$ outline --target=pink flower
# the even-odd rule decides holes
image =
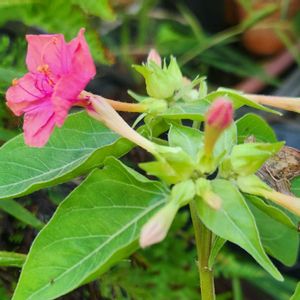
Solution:
[[[46,144],[55,126],[61,127],[62,126],[70,108],[78,102],[78,96],[83,90],[96,73],[95,66],[84,37],[84,29],[80,29],[78,36],[68,43],[66,43],[62,34],[44,35],[27,35],[28,47],[26,62],[29,72],[19,79],[15,79],[12,86],[8,89],[6,94],[7,104],[14,114],[18,116],[25,114],[23,127],[24,131],[25,143],[31,146],[41,147]]]
[[[231,125],[233,121],[233,106],[230,100],[223,97],[218,97],[212,104],[206,113],[205,118],[205,123],[204,146],[204,151],[207,157],[211,157],[215,144],[223,131]]]

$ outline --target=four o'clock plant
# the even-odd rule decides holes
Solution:
[[[149,247],[164,240],[179,209],[188,205],[193,225],[198,256],[195,260],[199,271],[201,300],[215,300],[214,275],[214,260],[220,247],[228,241],[240,246],[254,258],[258,264],[278,280],[284,280],[269,256],[287,265],[294,264],[297,256],[299,239],[294,217],[300,216],[300,199],[273,189],[256,175],[265,162],[281,150],[285,142],[277,142],[275,137],[259,135],[253,143],[247,143],[247,137],[256,135],[255,126],[271,130],[262,118],[258,125],[252,123],[257,117],[250,113],[235,122],[233,113],[243,105],[271,113],[280,114],[262,104],[298,112],[300,102],[296,99],[281,99],[257,95],[245,95],[238,91],[222,88],[208,93],[205,78],[199,76],[192,80],[183,76],[175,58],[162,59],[154,49],[150,51],[147,62],[132,67],[144,77],[147,94],[143,96],[129,91],[136,103],[129,103],[108,99],[83,90],[97,72],[81,28],[76,38],[69,42],[65,41],[63,35],[27,35],[28,51],[26,61],[29,72],[21,78],[15,79],[6,94],[7,106],[18,116],[24,115],[24,134],[6,143],[0,150],[1,177],[0,182],[0,199],[16,198],[40,189],[64,182],[83,174],[87,178],[58,206],[57,211],[36,237],[22,267],[21,275],[13,296],[14,300],[55,299],[98,277],[119,261],[141,248]],[[153,156],[150,161],[140,163],[134,171],[117,159],[136,146],[143,148]],[[288,233],[273,243],[265,236],[267,223],[258,218],[262,213]],[[141,113],[133,128],[125,122],[117,111]],[[139,173],[140,169],[158,179],[152,181]],[[70,109],[75,106],[82,108],[81,112],[68,115]],[[160,138],[163,133],[169,134],[167,140]],[[192,121],[193,126],[187,126],[185,121]]]

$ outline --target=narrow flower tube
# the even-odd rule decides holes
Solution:
[[[255,175],[248,175],[250,176],[238,177],[237,182],[238,186],[241,191],[247,193],[263,197],[287,209],[296,215],[300,216],[300,198],[295,197],[281,193],[276,191],[271,188],[265,183]]]
[[[279,96],[256,95],[254,94],[247,94],[244,96],[248,98],[251,100],[260,104],[266,105],[286,110],[295,112],[300,113],[300,98],[283,97]]]
[[[125,112],[140,112],[140,113],[148,111],[150,108],[148,102],[147,104],[139,103],[129,103],[110,99],[104,98],[102,97],[86,91],[85,90],[80,93],[80,94],[78,98],[78,103],[77,101],[76,105],[86,107],[86,99],[88,99],[92,96],[96,98],[99,97],[104,100],[112,106],[115,110]]]
[[[145,138],[129,126],[123,119],[112,107],[106,100],[106,99],[100,96],[96,96],[92,94],[87,95],[87,96],[90,103],[91,107],[87,109],[88,114],[92,117],[99,121],[104,123],[107,127],[141,147],[151,153],[155,155],[156,153],[155,145],[150,141]]]
[[[176,214],[180,206],[173,201],[171,201],[157,212],[142,228],[139,242],[141,247],[144,248],[160,242],[165,238],[170,228]]]
[[[205,155],[209,157],[212,155],[215,144],[221,134],[224,130],[230,126],[233,120],[233,107],[231,101],[223,97],[220,97],[215,100],[207,112],[205,118],[205,126],[204,147],[204,151]]]

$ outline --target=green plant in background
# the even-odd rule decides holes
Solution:
[[[244,126],[257,116],[249,115],[233,122],[233,111],[245,105],[272,113],[277,113],[253,100],[233,90],[221,89],[208,93],[205,80],[197,77],[192,81],[183,77],[175,58],[171,57],[169,61],[162,60],[156,51],[151,51],[145,64],[133,66],[145,79],[147,95],[141,96],[131,93],[140,103],[129,104],[111,100],[83,91],[79,93],[76,99],[63,98],[65,92],[68,96],[73,85],[67,84],[57,103],[57,89],[64,83],[65,76],[84,82],[95,72],[81,32],[69,45],[63,41],[61,36],[28,37],[29,44],[27,62],[29,73],[14,82],[7,93],[7,105],[19,114],[18,108],[25,109],[25,118],[30,117],[24,127],[26,144],[42,147],[33,149],[25,144],[23,134],[5,144],[0,151],[1,172],[6,175],[0,178],[0,199],[5,200],[29,194],[37,190],[64,182],[81,175],[90,174],[59,206],[53,217],[42,229],[32,245],[23,267],[13,299],[54,299],[71,291],[81,285],[96,279],[113,265],[136,251],[139,245],[143,248],[162,241],[166,236],[180,207],[189,206],[194,230],[198,260],[197,264],[200,277],[201,296],[203,300],[215,299],[213,267],[220,250],[228,240],[246,250],[258,264],[277,280],[282,281],[283,277],[267,255],[268,254],[286,265],[294,265],[300,244],[296,224],[283,209],[287,209],[294,215],[300,216],[300,199],[274,191],[255,174],[265,162],[281,149],[284,143],[270,140],[261,133],[271,131],[264,121],[259,122],[260,142],[247,143],[242,137],[256,134]],[[44,115],[30,115],[34,109],[44,109],[45,99],[54,105],[54,118],[57,104],[61,116],[70,100],[72,105],[82,105],[86,111],[71,115],[61,129],[56,128],[48,144],[44,146],[51,133],[40,119]],[[153,161],[140,163],[140,168],[160,179],[155,181],[151,180],[125,165],[117,159],[129,151],[134,145],[138,145],[153,155]],[[143,118],[145,125],[135,131],[119,116],[115,109],[144,113],[138,118],[137,125]],[[76,56],[85,58],[85,75],[80,80],[81,62]],[[168,131],[168,141],[159,139],[160,134]],[[193,128],[184,125],[183,120],[193,120]],[[75,43],[79,43],[75,52],[67,52]],[[33,78],[34,86],[30,86],[29,78]],[[205,130],[199,129],[203,121]],[[45,135],[42,140],[36,133]],[[270,228],[276,228],[276,236]],[[239,282],[234,280],[236,290]],[[298,110],[290,104],[288,108]],[[52,122],[51,118],[42,121]],[[36,50],[41,47],[41,54]]]
[[[59,207],[54,217],[40,233],[33,245],[18,288],[19,299],[52,299],[96,278],[119,260],[134,252],[138,247],[139,234],[147,220],[163,205],[170,201],[154,220],[164,216],[164,237],[178,209],[194,198],[198,216],[193,215],[196,227],[199,214],[202,221],[213,233],[212,253],[207,258],[210,267],[215,263],[216,276],[232,277],[233,293],[223,294],[224,299],[239,298],[239,279],[245,279],[257,285],[260,280],[272,284],[272,290],[263,284],[259,287],[277,299],[288,299],[297,283],[289,278],[281,285],[251,262],[245,262],[222,247],[227,240],[244,248],[271,273],[279,279],[279,275],[265,253],[290,266],[295,262],[298,249],[297,223],[294,216],[262,198],[279,198],[284,196],[272,194],[267,186],[259,182],[262,191],[255,197],[237,195],[236,183],[244,193],[257,193],[256,178],[251,175],[282,146],[269,126],[256,115],[250,114],[239,119],[216,138],[216,144],[204,151],[208,135],[199,129],[212,102],[220,96],[231,100],[235,109],[245,105],[273,112],[238,92],[222,88],[207,94],[206,78],[198,77],[191,81],[182,78],[181,72],[174,57],[161,63],[156,55],[144,65],[135,65],[135,69],[146,78],[147,95],[130,94],[140,105],[138,111],[142,112],[135,125],[145,122],[138,131],[158,145],[151,151],[156,160],[139,166],[151,174],[157,176],[162,181],[151,181],[113,159],[106,159],[107,155],[121,157],[134,146],[88,116],[83,112],[71,115],[63,128],[56,130],[49,145],[41,149],[27,148],[20,136],[9,142],[0,150],[1,172],[0,187],[1,209],[39,230],[44,225],[21,206],[14,198],[29,194],[37,190],[68,181],[80,175],[90,174]],[[48,32],[64,32],[70,39],[81,25],[88,28],[87,35],[94,57],[101,62],[105,61],[103,47],[98,36],[99,17],[108,20],[119,17],[122,23],[122,41],[121,53],[117,49],[119,44],[109,35],[104,35],[104,42],[112,47],[115,54],[122,54],[124,58],[140,45],[144,54],[148,28],[159,27],[156,42],[160,49],[172,48],[182,64],[199,57],[209,65],[244,76],[254,74],[272,83],[277,83],[251,61],[231,48],[228,44],[237,35],[274,10],[271,6],[231,30],[212,36],[207,35],[184,7],[179,8],[185,22],[174,27],[174,21],[144,18],[154,6],[154,1],[145,1],[137,14],[115,16],[106,1],[91,2],[74,1],[70,4],[55,1],[50,9],[44,2],[13,2],[1,4],[2,22],[18,19],[30,26],[37,26]],[[173,231],[185,235],[179,243],[172,235],[165,243],[133,255],[132,263],[143,264],[146,258],[149,265],[147,274],[138,268],[128,269],[129,262],[122,262],[110,272],[102,276],[101,294],[109,298],[113,293],[117,299],[136,299],[159,298],[198,299],[199,295],[196,279],[195,251],[191,232],[183,233],[178,228],[189,218],[185,212]],[[1,63],[0,76],[2,94],[13,79],[24,73],[23,55],[25,48],[24,40],[16,39],[12,45],[5,35],[0,44]],[[21,266],[24,256],[2,252],[0,256],[4,266]],[[166,285],[178,256],[181,262],[176,267],[179,275],[173,279],[181,288]],[[137,38],[132,41],[128,29],[136,19],[139,25]],[[5,128],[2,140],[6,141],[16,134],[13,128]],[[219,178],[210,183],[202,178],[217,171]],[[8,123],[7,110],[3,106],[3,125]],[[246,226],[250,237],[245,238],[239,228]],[[244,144],[250,136],[255,136],[256,144]],[[151,296],[144,291],[150,285],[156,287]],[[118,132],[118,123],[112,124],[106,121],[107,126]],[[145,236],[148,243],[153,227],[149,226]],[[162,132],[168,132],[168,142],[159,138]],[[197,242],[204,244],[212,234],[207,230],[206,238]],[[247,190],[249,181],[253,180],[254,190]],[[185,120],[193,121],[193,128],[186,126]],[[36,276],[36,270],[43,270],[42,276]],[[82,231],[76,231],[80,224],[84,224]],[[292,185],[297,191],[297,178]],[[35,285],[29,296],[24,295]],[[109,237],[101,235],[110,230]],[[119,104],[109,102],[117,109]],[[165,251],[171,253],[165,259]],[[65,271],[67,276],[58,276]],[[177,198],[181,191],[183,198]],[[279,290],[273,293],[275,285]],[[236,67],[241,63],[243,68]]]

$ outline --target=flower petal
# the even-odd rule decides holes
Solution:
[[[69,110],[74,103],[78,101],[77,97],[84,89],[89,82],[96,74],[96,69],[91,55],[83,34],[85,29],[81,29],[78,34],[78,36],[69,43],[69,53],[73,53],[71,61],[71,68],[69,74],[62,76],[55,86],[53,95],[51,99],[54,106],[55,116],[57,126],[62,126],[67,115]]]
[[[26,59],[26,63],[28,68],[30,72],[36,73],[39,67],[44,65],[48,65],[52,74],[59,75],[63,73],[67,73],[69,71],[68,66],[69,68],[70,63],[68,63],[69,57],[68,52],[67,45],[62,34],[55,34],[51,35],[44,34],[40,35],[25,35],[28,42],[28,50]]]
[[[32,110],[25,113],[23,128],[24,132],[25,143],[30,146],[36,147],[40,147],[44,146],[47,142],[53,130],[55,125],[54,114],[50,100],[44,102],[44,104],[39,106]]]
[[[6,94],[6,98],[8,107],[12,110],[14,114],[19,116],[25,112],[29,108],[36,106],[39,101],[45,97],[45,94],[38,89],[36,85],[36,78],[32,73],[27,73],[26,75],[16,81],[16,83],[7,90]]]

